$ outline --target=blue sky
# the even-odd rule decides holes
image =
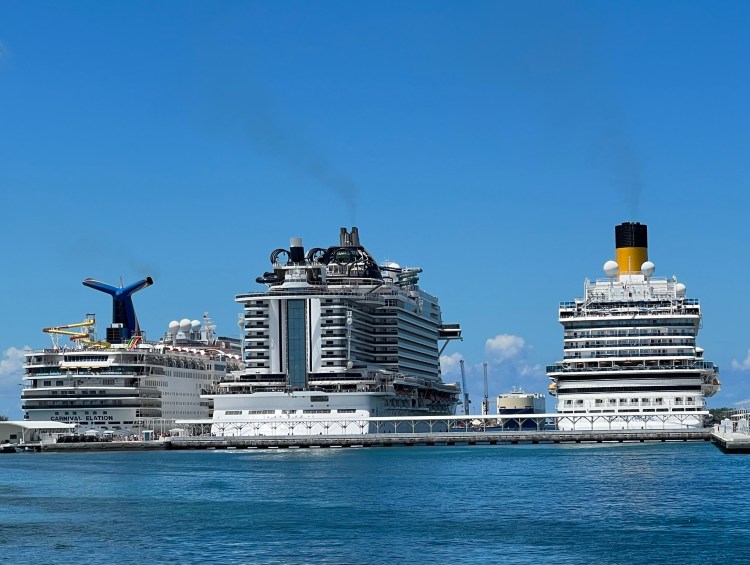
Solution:
[[[108,297],[80,284],[88,276],[114,284],[152,276],[156,284],[134,297],[139,320],[151,339],[159,337],[172,319],[199,318],[207,311],[222,334],[238,334],[236,294],[261,289],[254,279],[269,267],[268,254],[298,235],[307,247],[336,244],[339,227],[358,225],[363,243],[377,259],[423,268],[422,287],[440,298],[445,321],[462,323],[465,339],[446,348],[445,380],[460,381],[457,358],[465,358],[474,412],[482,400],[482,363],[488,363],[490,397],[518,385],[529,391],[547,391],[544,367],[562,357],[562,330],[557,320],[557,303],[581,296],[584,277],[601,278],[604,261],[614,258],[614,225],[637,220],[649,226],[649,255],[659,276],[676,276],[703,305],[704,320],[698,343],[721,369],[722,390],[708,405],[731,406],[750,397],[750,336],[746,330],[750,304],[744,297],[748,268],[750,44],[746,38],[750,5],[739,2],[138,2],[6,2],[0,4],[0,177],[4,274],[0,279],[3,321],[0,327],[0,414],[20,418],[21,350],[50,344],[43,327],[83,320],[87,313],[96,313],[101,335],[112,314]]]

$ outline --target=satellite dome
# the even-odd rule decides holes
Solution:
[[[655,267],[654,263],[650,261],[645,261],[641,267],[642,274],[646,277],[648,277],[652,276],[655,271]]]
[[[187,332],[191,327],[191,322],[189,319],[185,318],[180,321],[179,325],[180,331],[185,332]]]
[[[616,276],[619,270],[619,266],[615,260],[609,260],[604,264],[603,269],[605,274],[608,278],[612,278]]]
[[[201,322],[197,320],[192,320],[191,325],[192,330],[195,331],[199,330],[201,326]]]
[[[676,294],[679,298],[684,296],[686,291],[686,287],[685,285],[681,283],[677,283],[675,286],[675,290]]]
[[[178,331],[180,323],[175,320],[174,320],[169,323],[169,329],[171,333],[175,333]]]

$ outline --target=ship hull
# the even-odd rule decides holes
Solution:
[[[416,433],[430,431],[447,431],[447,426],[440,430],[440,424],[433,424],[431,429],[429,422],[403,422],[373,421],[372,418],[384,418],[439,415],[452,415],[447,412],[436,412],[425,409],[398,408],[397,396],[387,393],[356,392],[346,393],[331,393],[313,391],[263,392],[248,394],[227,394],[210,396],[215,404],[210,433],[220,436],[274,436],[297,435],[357,435],[375,433]]]

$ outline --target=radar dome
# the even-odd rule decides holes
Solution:
[[[191,322],[189,319],[185,318],[180,321],[179,325],[180,331],[185,332],[189,331],[191,327]]]
[[[191,325],[191,327],[192,331],[196,331],[200,329],[201,325],[201,322],[197,320],[192,320]]]
[[[180,324],[176,321],[174,320],[169,323],[169,329],[170,333],[175,334],[178,332]]]
[[[619,270],[619,266],[617,262],[613,260],[609,260],[604,264],[603,269],[605,274],[608,278],[612,278],[616,276]]]
[[[648,277],[652,276],[655,271],[655,267],[654,263],[650,261],[645,261],[641,267],[642,274],[646,277]]]
[[[676,294],[679,298],[684,296],[686,291],[686,287],[685,285],[681,283],[677,283],[675,286],[675,290]]]

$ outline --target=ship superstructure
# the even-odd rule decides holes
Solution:
[[[206,314],[203,321],[185,319],[171,322],[163,338],[156,342],[149,342],[138,324],[132,301],[132,293],[151,285],[153,281],[150,277],[126,287],[115,287],[87,278],[82,284],[111,295],[113,300],[113,322],[106,330],[106,340],[97,340],[94,315],[89,313],[83,322],[43,328],[52,338],[52,347],[41,350],[25,351],[24,377],[25,387],[21,393],[25,419],[39,421],[55,421],[79,424],[80,430],[110,431],[124,434],[135,433],[158,422],[166,429],[175,419],[190,417],[209,417],[211,405],[199,396],[231,371],[240,367],[239,342],[236,338],[215,338],[213,325]],[[60,344],[60,336],[68,337],[71,342]]]
[[[707,414],[705,399],[719,391],[718,366],[704,360],[702,349],[695,343],[702,319],[700,303],[697,299],[687,298],[685,285],[672,278],[654,278],[655,265],[648,259],[647,226],[639,223],[624,223],[615,227],[616,261],[607,261],[604,266],[605,279],[585,281],[583,298],[559,304],[559,320],[564,329],[563,360],[547,368],[551,394],[557,397],[557,413],[570,416],[559,420],[559,429],[670,429],[702,426]]]
[[[538,393],[527,393],[522,389],[513,387],[510,392],[499,394],[496,398],[496,402],[497,414],[506,416],[516,414],[523,415],[544,414],[546,411],[546,404],[545,395]],[[538,429],[536,421],[519,418],[518,420],[512,419],[506,419],[503,424],[503,429],[525,429],[534,430]]]
[[[274,250],[270,258],[273,269],[257,279],[268,290],[238,295],[235,300],[243,305],[243,370],[231,374],[206,397],[214,402],[214,421],[222,423],[220,433],[227,435],[251,435],[353,433],[343,422],[374,417],[452,415],[458,402],[459,386],[442,382],[439,359],[447,341],[462,337],[459,324],[444,324],[437,298],[423,291],[418,284],[419,268],[406,268],[390,261],[378,265],[361,243],[356,226],[351,231],[341,228],[339,244],[326,248],[312,248],[306,254],[300,238],[292,238],[290,248]],[[370,425],[359,426],[357,433],[368,433]],[[222,425],[234,421],[235,427]]]

